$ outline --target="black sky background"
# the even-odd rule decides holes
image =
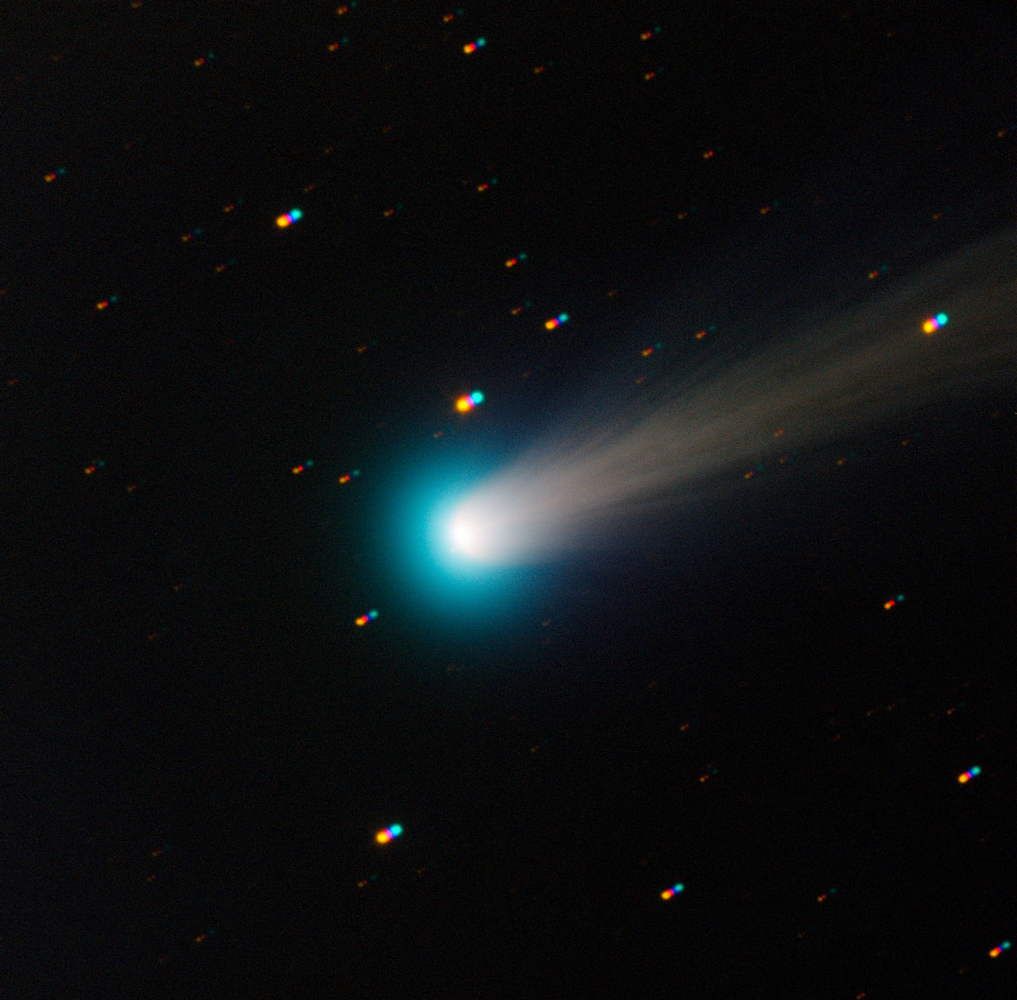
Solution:
[[[1012,956],[986,952],[1014,934],[1013,402],[1004,395],[947,402],[740,481],[723,503],[691,502],[640,547],[535,570],[521,598],[455,618],[404,573],[391,515],[412,482],[521,452],[595,388],[656,377],[852,302],[1013,221],[1015,22],[1004,4],[468,5],[360,3],[342,17],[329,5],[145,3],[18,7],[3,30],[4,236],[0,263],[5,534],[1,995],[15,997],[1012,996]],[[478,387],[489,401],[462,420],[453,398]],[[393,821],[407,832],[383,850],[372,834]],[[283,233],[272,220],[297,205],[305,218]],[[542,320],[565,309],[571,323],[549,335]],[[977,762],[985,773],[966,787],[955,776]],[[688,888],[666,905],[658,893],[677,880]],[[371,606],[382,616],[362,630],[352,620]],[[461,45],[481,35],[488,45],[468,58]]]

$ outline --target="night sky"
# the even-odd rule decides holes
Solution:
[[[1013,386],[956,396],[775,462],[732,466],[720,498],[692,496],[664,519],[634,509],[626,539],[524,569],[458,572],[427,551],[428,509],[502,466],[595,400],[644,391],[808,319],[867,302],[937,259],[1014,224],[1017,126],[1017,20],[1005,4],[924,2],[444,5],[384,2],[223,4],[121,1],[14,5],[3,30],[2,442],[4,519],[0,996],[13,998],[570,997],[752,997],[863,998],[1015,996],[1017,909]],[[476,390],[484,402],[458,413],[456,399]]]

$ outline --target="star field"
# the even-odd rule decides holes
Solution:
[[[11,14],[3,79],[8,213],[0,275],[0,387],[7,565],[0,735],[9,769],[3,825],[7,856],[0,995],[15,997],[746,997],[1013,996],[1015,744],[1012,385],[960,393],[809,448],[795,424],[759,426],[772,451],[722,468],[723,496],[694,496],[662,522],[634,511],[631,543],[512,575],[426,559],[427,509],[506,462],[595,400],[663,391],[680,373],[721,371],[735,353],[900,288],[932,262],[1013,225],[1017,25],[1001,4],[449,5],[382,2],[221,5],[127,1],[20,8]],[[964,336],[967,319],[931,295],[913,316],[916,344]],[[482,552],[484,536],[458,523],[458,552]]]

